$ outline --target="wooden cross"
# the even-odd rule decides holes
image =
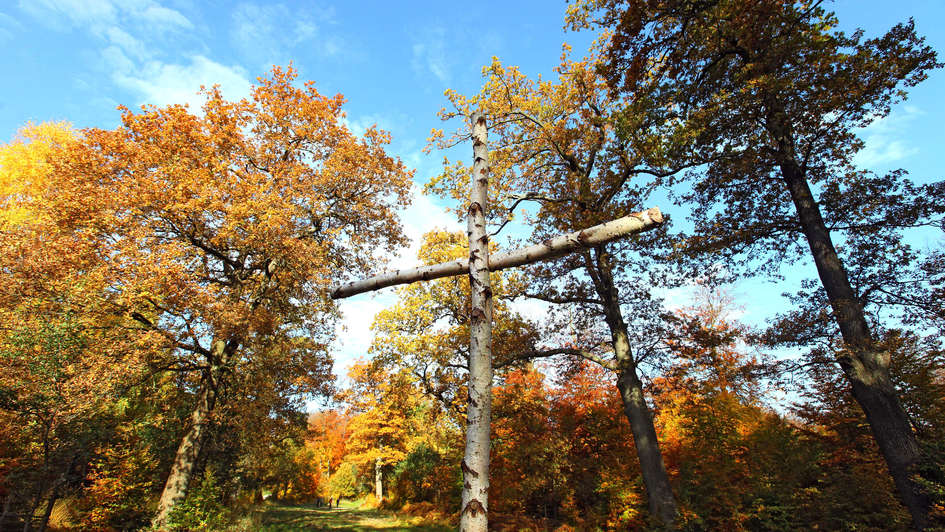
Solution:
[[[539,244],[511,251],[501,252],[489,258],[486,225],[487,193],[489,172],[486,119],[476,112],[470,118],[474,157],[471,181],[470,201],[467,214],[467,232],[469,240],[469,257],[444,263],[390,272],[335,287],[331,295],[332,299],[340,299],[390,286],[465,274],[469,275],[471,298],[468,401],[465,452],[461,467],[464,479],[462,496],[460,530],[468,532],[483,532],[487,530],[491,409],[492,365],[492,297],[489,273],[495,271],[559,257],[656,227],[664,221],[658,208],[652,208],[579,231],[557,236]]]

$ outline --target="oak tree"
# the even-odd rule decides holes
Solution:
[[[163,493],[154,525],[162,527],[171,509],[184,498],[216,407],[230,386],[271,386],[255,368],[270,366],[286,371],[277,377],[291,393],[316,391],[327,377],[327,349],[335,312],[326,291],[347,272],[365,272],[376,267],[375,249],[389,250],[403,242],[394,207],[406,204],[410,173],[399,160],[384,153],[391,136],[373,127],[357,138],[343,125],[342,96],[327,97],[318,93],[311,81],[297,87],[295,70],[275,67],[269,78],[261,78],[249,97],[235,102],[225,100],[217,87],[203,91],[206,99],[199,115],[180,105],[142,108],[138,113],[123,108],[121,126],[114,130],[89,129],[52,165],[60,179],[56,195],[47,199],[49,212],[81,238],[96,242],[102,248],[100,268],[113,309],[137,323],[137,344],[159,346],[159,355],[150,361],[151,366],[181,373],[196,402]],[[95,216],[85,215],[93,204]]]

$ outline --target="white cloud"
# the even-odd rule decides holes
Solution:
[[[394,304],[396,300],[393,290],[387,290],[377,295],[367,294],[339,301],[338,306],[342,313],[342,319],[336,328],[336,337],[340,350],[336,363],[335,371],[339,374],[345,373],[338,366],[345,368],[349,367],[352,361],[360,357],[366,357],[373,339],[373,334],[370,328],[378,312]]]
[[[233,99],[248,95],[250,84],[243,68],[220,64],[200,54],[190,55],[184,63],[172,63],[162,60],[156,40],[167,39],[167,34],[193,29],[193,23],[179,11],[163,6],[155,0],[21,0],[20,7],[42,21],[53,24],[69,24],[87,31],[104,42],[101,52],[102,63],[117,86],[134,92],[141,98],[138,103],[162,106],[175,103],[188,104],[196,110],[204,99],[197,94],[201,85],[210,86],[218,83],[227,97]]]
[[[158,5],[150,5],[138,14],[139,16],[153,27],[168,29],[193,29],[193,24],[184,15],[175,10]]]
[[[422,41],[414,42],[412,49],[413,55],[412,66],[415,71],[420,74],[430,73],[445,85],[449,84],[451,76],[446,43],[446,30],[440,26],[426,31]]]
[[[13,40],[14,36],[14,30],[19,30],[22,26],[17,20],[3,13],[0,13],[0,43]]]
[[[509,303],[510,310],[519,314],[525,318],[537,322],[541,322],[548,315],[551,305],[546,302],[533,299],[522,298],[513,301]]]
[[[118,76],[125,75],[134,71],[135,67],[135,62],[118,46],[109,46],[101,51],[102,60],[107,68],[113,73],[113,77]]]
[[[308,47],[317,49],[321,55],[328,57],[336,56],[344,49],[337,36],[323,34],[322,25],[334,23],[334,13],[332,9],[323,9],[307,5],[305,10],[291,9],[282,3],[272,3],[260,4],[245,2],[236,6],[231,15],[231,42],[243,55],[266,66],[285,63],[291,49],[303,43]]]
[[[19,4],[22,9],[44,22],[52,24],[69,24],[87,29],[100,35],[113,26],[137,26],[150,32],[159,31],[168,31],[193,28],[193,24],[180,12],[163,6],[153,0],[20,0]]]
[[[115,25],[106,29],[104,34],[108,41],[125,53],[131,55],[138,61],[148,59],[151,55],[144,43]]]
[[[339,301],[338,306],[342,313],[343,318],[336,331],[339,350],[336,357],[335,372],[342,377],[355,359],[362,357],[366,358],[373,338],[373,333],[370,328],[378,312],[395,304],[397,300],[396,292],[392,287],[376,292],[363,294]],[[410,238],[411,244],[389,262],[387,269],[401,269],[414,267],[418,265],[417,257],[423,234],[435,229],[463,230],[461,225],[454,217],[438,206],[428,197],[423,195],[420,186],[414,185],[411,190],[412,204],[402,215],[402,221],[405,234]]]
[[[201,55],[193,55],[188,64],[170,64],[157,61],[152,61],[130,71],[114,74],[116,84],[142,94],[142,102],[159,106],[178,103],[187,104],[193,109],[198,109],[204,98],[197,93],[201,85],[208,87],[218,83],[225,97],[232,100],[248,96],[251,85],[245,70],[238,66],[227,66],[216,62]]]
[[[65,21],[77,26],[98,27],[115,23],[118,17],[118,9],[112,0],[20,0],[19,4],[21,8],[37,18],[48,23],[61,23]]]
[[[424,234],[436,229],[443,229],[451,231],[465,231],[464,227],[454,216],[438,205],[428,196],[423,194],[420,186],[414,184],[411,191],[412,202],[402,215],[402,222],[405,234],[411,241],[411,245],[391,261],[390,269],[400,269],[413,267],[418,265],[417,256]]]
[[[910,123],[917,117],[925,113],[914,106],[907,105],[893,111],[890,115],[877,120],[859,132],[859,136],[864,142],[865,146],[854,158],[855,165],[869,169],[886,166],[900,160],[917,154],[919,150],[902,139],[907,136]]]

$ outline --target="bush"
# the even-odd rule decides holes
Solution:
[[[190,491],[186,500],[175,506],[168,517],[168,529],[177,532],[202,531],[219,531],[229,527],[231,520],[225,507],[222,502],[222,492],[213,474],[208,470],[201,480],[200,485]]]

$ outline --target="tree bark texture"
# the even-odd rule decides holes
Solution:
[[[13,498],[13,494],[12,489],[5,498],[3,506],[2,513],[0,513],[0,527],[2,527],[6,521],[7,517],[10,513],[10,509],[12,505]]]
[[[470,202],[467,215],[467,230],[469,241],[469,277],[471,297],[468,400],[465,451],[461,467],[464,480],[463,484],[460,523],[460,532],[484,532],[488,530],[488,501],[490,450],[490,433],[493,371],[492,364],[492,298],[485,213],[487,208],[487,196],[489,171],[486,120],[484,116],[475,113],[470,117],[474,156],[471,180]]]
[[[585,249],[657,227],[664,222],[659,208],[653,208],[585,229],[555,237],[538,244],[515,250],[497,253],[489,259],[489,271],[496,271],[559,257],[579,250]],[[369,278],[344,284],[334,288],[331,297],[336,300],[390,286],[464,274],[470,270],[469,262],[466,258],[439,264],[389,272]]]
[[[383,500],[382,477],[382,461],[379,456],[375,461],[375,496],[379,504]]]
[[[215,404],[216,394],[213,386],[226,362],[226,342],[217,339],[212,348],[213,360],[220,361],[211,368],[209,381],[203,384],[197,398],[197,403],[191,415],[191,424],[181,441],[160,499],[155,517],[152,522],[152,527],[156,530],[164,530],[169,516],[174,507],[185,499],[191,482],[196,464],[209,427],[210,417]]]
[[[889,353],[878,348],[873,337],[862,307],[850,283],[845,269],[835,249],[817,203],[806,179],[796,161],[790,159],[781,163],[781,171],[796,209],[802,230],[806,237],[818,272],[841,333],[846,349],[837,359],[852,389],[854,397],[864,411],[880,450],[886,461],[901,500],[909,511],[917,530],[927,527],[930,502],[917,484],[910,479],[911,470],[920,459],[920,451],[907,415],[902,406],[889,374]]]
[[[656,433],[652,415],[645,400],[642,384],[637,374],[635,366],[618,369],[617,386],[621,396],[625,415],[631,426],[636,450],[647,495],[650,512],[665,526],[669,528],[673,527],[677,512],[675,498],[668,477]]]
[[[610,256],[602,246],[595,250],[596,261],[586,257],[586,266],[604,307],[605,319],[612,335],[612,345],[617,366],[617,387],[620,393],[625,413],[631,427],[642,476],[647,495],[650,512],[668,529],[674,528],[677,515],[677,506],[659,445],[652,415],[646,402],[641,381],[637,373],[637,368],[630,346],[627,326],[620,311],[618,290],[614,282]]]
[[[39,528],[37,532],[45,532],[48,526],[49,521],[56,502],[59,498],[60,494],[60,485],[58,484],[54,487],[47,503],[46,508],[41,519]]]

